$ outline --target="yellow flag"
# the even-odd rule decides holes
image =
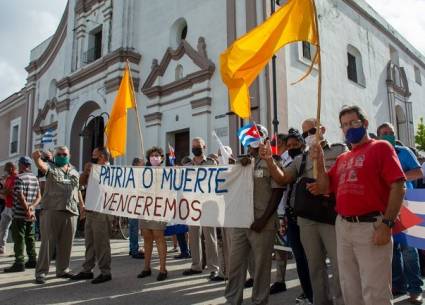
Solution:
[[[278,10],[262,24],[258,26],[237,40],[227,49],[220,56],[221,77],[229,90],[231,109],[232,111],[242,118],[249,118],[251,114],[249,94],[249,87],[267,63],[278,50],[289,43],[299,41],[305,41],[317,46],[318,44],[318,37],[313,0],[289,0],[287,4],[283,6]]]
[[[110,152],[112,157],[114,158],[125,154],[126,149],[127,129],[127,109],[136,108],[132,81],[129,74],[128,65],[126,65],[120,85],[117,95],[114,102],[111,114],[106,126],[105,132],[107,139],[107,147]]]

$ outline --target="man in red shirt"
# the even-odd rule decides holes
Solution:
[[[1,190],[1,194],[5,199],[5,207],[1,214],[0,225],[0,254],[4,254],[6,251],[5,247],[8,235],[9,228],[11,224],[13,216],[13,193],[15,182],[17,175],[17,170],[15,165],[11,162],[6,162],[4,169],[7,176],[4,183],[4,189]]]
[[[346,139],[352,146],[352,150],[340,155],[333,167],[327,172],[324,164],[323,151],[320,145],[315,145],[311,151],[311,158],[317,161],[317,186],[320,193],[332,192],[336,194],[336,209],[338,214],[336,225],[338,263],[340,273],[341,287],[344,299],[345,305],[391,305],[391,290],[392,228],[399,212],[405,192],[404,182],[406,179],[401,167],[394,149],[388,142],[370,139],[367,132],[368,122],[362,110],[356,106],[342,108],[339,117],[342,130]]]

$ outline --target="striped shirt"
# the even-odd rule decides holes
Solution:
[[[19,174],[15,182],[14,193],[14,206],[13,208],[14,218],[19,219],[26,219],[26,212],[22,206],[18,199],[18,194],[22,193],[28,205],[29,206],[33,205],[39,191],[39,184],[38,180],[35,175],[31,172],[26,172]]]

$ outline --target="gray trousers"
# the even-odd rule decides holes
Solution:
[[[243,298],[243,292],[249,258],[250,251],[254,261],[254,284],[252,292],[252,304],[261,305],[268,304],[270,288],[270,276],[271,272],[272,258],[275,230],[263,230],[259,234],[249,229],[234,228],[232,233],[230,264],[229,267],[229,279],[226,286],[225,292],[226,304],[237,305],[242,304]]]
[[[56,249],[56,275],[59,276],[69,272],[69,267],[72,248],[77,222],[78,216],[66,211],[42,210],[40,216],[41,245],[40,247],[35,274],[36,278],[42,278],[46,276],[49,271],[49,267],[54,248]]]
[[[205,245],[207,269],[211,272],[215,271],[219,271],[218,261],[217,238],[215,228],[211,227],[202,227],[202,231],[204,235],[205,241]],[[191,269],[199,271],[203,270],[202,269],[201,253],[200,226],[189,226],[189,245],[191,253],[192,259],[192,264]]]
[[[337,250],[335,226],[314,221],[299,217],[297,220],[300,230],[301,241],[305,251],[308,263],[313,292],[313,303],[316,305],[344,305],[342,296],[338,269]],[[330,279],[328,275],[326,261],[327,256],[330,260],[332,271],[332,278]]]
[[[84,272],[91,272],[95,266],[96,262],[102,275],[111,275],[111,250],[110,243],[111,225],[109,215],[88,211],[86,212],[85,229],[85,244],[86,248],[85,253],[85,261],[82,266]]]
[[[12,221],[13,217],[13,213],[12,208],[5,207],[1,214],[0,225],[0,248],[5,248],[8,236],[10,226],[11,226]]]

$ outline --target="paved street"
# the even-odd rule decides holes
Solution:
[[[182,271],[190,266],[190,260],[174,260],[171,253],[167,265],[170,278],[162,282],[155,282],[158,265],[158,260],[155,253],[153,264],[153,276],[145,279],[137,279],[136,275],[142,270],[143,260],[132,259],[128,255],[128,242],[124,240],[112,240],[112,247],[113,258],[112,265],[113,281],[98,285],[93,285],[89,282],[72,282],[62,279],[56,279],[53,265],[46,285],[34,285],[34,273],[32,269],[22,273],[8,274],[0,273],[0,304],[4,305],[71,304],[88,304],[92,305],[99,304],[152,304],[156,305],[221,304],[225,302],[223,296],[225,284],[208,282],[207,273],[196,276],[186,277],[181,276]],[[294,260],[290,260],[288,265],[287,280],[288,291],[271,297],[270,305],[285,304],[295,304],[294,299],[300,292],[299,282],[296,275]],[[75,241],[72,257],[72,270],[77,273],[84,257],[84,240],[79,239]],[[13,262],[13,257],[7,256],[0,256],[0,270]],[[251,289],[246,289],[244,296],[245,300],[244,304],[250,304]],[[395,304],[409,304],[397,299]],[[9,255],[13,244],[8,244]],[[275,272],[273,268],[273,279]]]

